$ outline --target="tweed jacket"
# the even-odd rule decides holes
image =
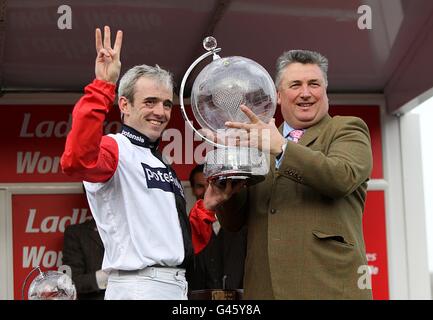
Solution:
[[[297,144],[289,140],[279,170],[275,169],[275,157],[270,157],[270,169],[264,181],[237,194],[221,207],[218,212],[222,226],[231,230],[237,230],[243,223],[248,225],[247,255],[245,264],[244,287],[244,299],[372,299],[371,290],[362,285],[362,277],[367,265],[363,234],[362,219],[367,190],[367,184],[372,168],[372,153],[368,126],[359,118],[326,115],[319,123],[307,129]]]

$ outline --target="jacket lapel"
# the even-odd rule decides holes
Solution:
[[[326,126],[329,121],[331,120],[331,117],[328,113],[327,115],[315,125],[311,127],[306,129],[306,130],[298,142],[300,145],[307,146],[316,140]]]
[[[306,130],[298,142],[300,145],[307,146],[316,140],[326,126],[329,121],[331,120],[331,115],[327,114],[315,125],[307,129]],[[271,178],[273,178],[275,174],[276,169],[275,166],[276,157],[272,155],[270,157],[270,169],[269,174],[271,174]],[[279,127],[278,129],[281,135],[283,135],[283,131],[284,121]]]
[[[269,174],[271,179],[275,178],[274,177],[276,168],[275,169],[276,157],[272,155],[270,155],[269,160],[269,168],[270,166]]]

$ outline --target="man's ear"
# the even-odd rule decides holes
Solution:
[[[121,112],[121,113],[125,114],[129,114],[129,109],[130,105],[129,100],[125,97],[124,96],[120,96],[118,100],[118,105]]]
[[[281,105],[281,99],[280,92],[281,91],[277,90],[277,104],[280,105]]]

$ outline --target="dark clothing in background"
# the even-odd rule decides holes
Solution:
[[[195,257],[194,265],[187,270],[187,278],[190,291],[208,289],[223,289],[223,278],[226,274],[225,289],[231,290],[243,288],[244,265],[246,254],[246,240],[247,230],[246,227],[237,232],[230,232],[221,228],[217,236],[212,230],[212,236],[207,246],[199,253]]]
[[[69,225],[65,230],[64,237],[63,260],[63,264],[70,266],[72,273],[72,279],[76,287],[79,300],[95,300],[104,299],[105,290],[100,290],[97,284],[95,272],[101,269],[104,253],[104,247],[96,227],[94,219],[90,220],[80,224]]]

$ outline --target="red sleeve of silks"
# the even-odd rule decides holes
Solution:
[[[71,130],[68,134],[63,155],[61,159],[61,166],[64,173],[90,182],[104,182],[110,179],[116,170],[118,162],[118,147],[116,141],[112,138],[107,136],[103,136],[103,124],[107,114],[112,107],[115,97],[115,85],[110,83],[99,80],[95,80],[86,87],[84,96],[77,102],[72,113],[72,126]]]
[[[212,223],[216,221],[215,212],[205,209],[202,198],[195,203],[194,207],[190,210],[189,218],[191,226],[192,236],[192,241],[195,254],[197,254],[205,248],[209,242],[211,238],[212,232]]]

